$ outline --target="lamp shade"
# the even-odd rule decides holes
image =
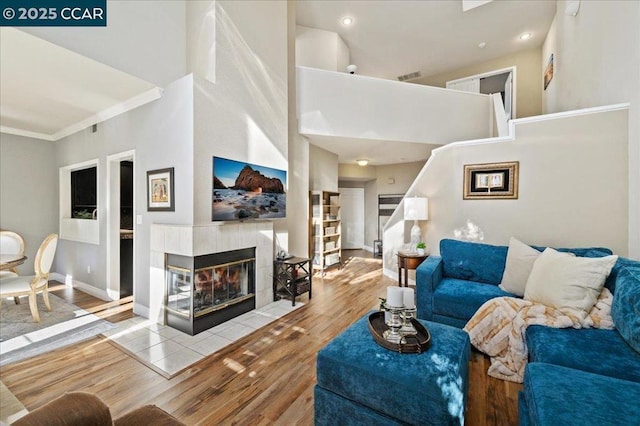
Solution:
[[[412,197],[414,198],[405,198],[404,203],[404,220],[428,220],[428,198]]]

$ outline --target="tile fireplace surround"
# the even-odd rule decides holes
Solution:
[[[149,318],[160,324],[165,324],[163,305],[166,290],[165,265],[165,254],[169,253],[190,257],[254,247],[256,248],[255,283],[256,309],[273,302],[272,276],[273,272],[273,253],[274,235],[272,222],[246,222],[246,223],[195,225],[152,224],[150,228],[150,301]]]

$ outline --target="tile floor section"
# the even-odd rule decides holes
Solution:
[[[118,345],[155,370],[160,370],[166,378],[172,377],[192,364],[208,356],[266,325],[303,306],[302,302],[296,302],[296,306],[291,306],[291,301],[281,300],[242,315],[194,336],[189,335],[170,327],[152,323],[148,319],[141,317],[136,317],[117,323],[118,327],[102,334]]]

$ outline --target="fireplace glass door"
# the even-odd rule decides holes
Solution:
[[[227,306],[232,303],[239,302],[253,295],[249,291],[249,261],[244,260],[211,267],[202,268],[195,271],[195,279],[193,303],[195,316],[203,315],[217,309]]]
[[[166,260],[166,276],[167,282],[165,306],[165,317],[167,325],[193,335],[255,309],[255,247],[192,257],[168,254]]]
[[[167,300],[167,308],[176,313],[183,316],[188,317],[190,316],[192,299],[191,294],[191,270],[173,266],[168,266],[167,269],[168,287]]]

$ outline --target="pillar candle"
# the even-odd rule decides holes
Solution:
[[[403,304],[406,309],[411,309],[415,308],[415,301],[414,290],[411,288],[402,288],[403,290]]]
[[[387,298],[386,302],[388,306],[393,307],[401,308],[403,305],[403,288],[399,287],[391,286],[387,288]]]

